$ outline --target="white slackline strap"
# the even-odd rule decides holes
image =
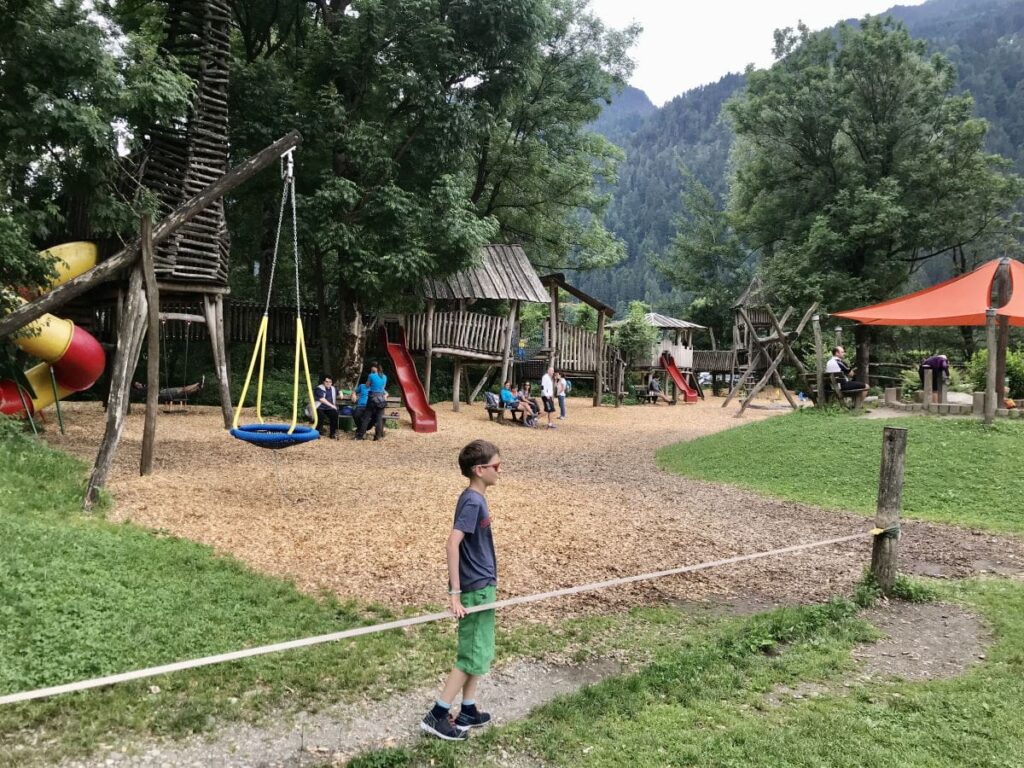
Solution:
[[[452,618],[450,611],[444,611],[332,633],[183,661],[66,684],[0,696],[0,705],[18,703],[186,670],[331,642]],[[504,608],[565,596],[600,590],[632,583],[692,572],[820,547],[844,543],[871,536],[874,532],[863,532],[838,538],[790,546],[752,554],[737,556],[645,574],[619,578],[530,595],[514,597],[467,609],[467,613]]]

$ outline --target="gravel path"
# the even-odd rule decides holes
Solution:
[[[438,690],[433,687],[383,701],[328,708],[319,712],[276,716],[267,726],[257,727],[245,724],[231,724],[221,727],[214,736],[129,746],[88,760],[63,762],[60,768],[212,768],[299,768],[310,765],[341,764],[356,754],[367,750],[409,744],[423,736],[417,724]],[[533,709],[560,695],[571,693],[622,671],[622,665],[613,661],[604,661],[583,666],[570,667],[529,661],[518,661],[502,666],[480,682],[479,697],[495,715],[495,724],[523,718]]]

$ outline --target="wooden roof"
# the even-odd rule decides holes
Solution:
[[[556,285],[567,292],[571,295],[598,311],[603,313],[608,317],[614,317],[615,309],[566,282],[564,274],[560,273],[553,273],[539,278],[544,286]]]
[[[645,318],[649,324],[657,328],[664,329],[671,329],[702,330],[706,327],[690,322],[670,317],[657,313],[646,313]]]
[[[537,274],[520,245],[507,245],[493,244],[481,247],[478,264],[446,277],[424,279],[421,291],[426,298],[440,300],[486,299],[515,300],[538,303],[548,303],[549,297]]]

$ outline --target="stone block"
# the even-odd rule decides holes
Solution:
[[[974,392],[972,396],[973,397],[972,410],[973,414],[978,415],[984,415],[985,392]]]
[[[1008,417],[1009,409],[1003,408],[996,408],[996,417]]]
[[[898,398],[898,388],[892,387],[886,387],[884,393],[884,402],[890,405],[897,402]]]

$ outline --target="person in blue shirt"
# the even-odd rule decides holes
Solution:
[[[387,402],[387,376],[381,372],[380,364],[375,361],[370,364],[370,372],[367,377],[366,384],[368,391],[367,405],[363,413],[355,439],[361,440],[365,438],[365,434],[371,422],[375,425],[374,442],[384,438],[383,420]]]
[[[353,413],[353,423],[358,427],[361,423],[368,403],[369,387],[364,383],[358,383],[353,389],[351,396],[351,400],[354,404]]]

